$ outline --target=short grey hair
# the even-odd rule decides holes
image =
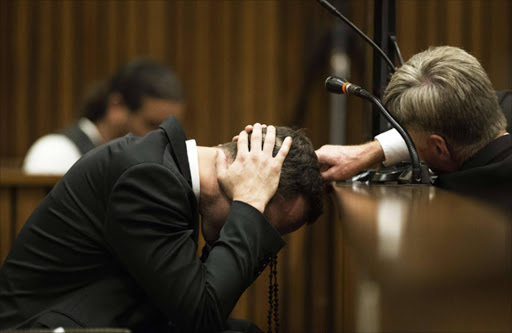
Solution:
[[[501,111],[495,92],[489,79],[481,65],[476,58],[460,48],[448,46],[431,47],[431,48],[415,55],[394,73],[384,93],[384,102],[389,110],[406,129],[440,135],[461,159],[465,160],[471,156],[495,138],[507,125],[506,119]]]

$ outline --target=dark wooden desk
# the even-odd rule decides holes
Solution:
[[[337,293],[344,295],[344,326],[345,330],[365,332],[512,332],[512,223],[499,213],[475,201],[429,186],[387,185],[356,185],[342,184],[335,186],[334,195],[338,233],[342,235],[342,241],[338,243],[336,251],[343,266],[343,290]]]
[[[29,216],[36,207],[58,181],[61,177],[53,176],[31,176],[23,174],[20,169],[8,167],[0,167],[0,266],[6,257],[17,234]]]

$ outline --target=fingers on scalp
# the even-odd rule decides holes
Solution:
[[[274,126],[273,127],[272,125],[267,128],[263,150],[268,153],[272,153],[275,145],[276,130]]]
[[[278,153],[275,158],[279,160],[282,163],[286,157],[290,149],[292,142],[292,138],[288,136],[289,137],[286,137]]]
[[[253,130],[251,138],[251,150],[253,150],[257,147],[259,147],[259,150],[261,150],[262,138],[262,129],[260,124],[259,123],[255,123],[257,124],[254,124]]]
[[[239,135],[238,134],[237,148],[238,152],[237,154],[248,152],[248,135],[245,131],[241,131]]]

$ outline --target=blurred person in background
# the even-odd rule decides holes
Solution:
[[[29,149],[24,159],[22,169],[26,174],[37,174],[64,175],[69,169],[81,156],[99,145],[125,135],[130,132],[137,136],[143,136],[152,130],[156,129],[168,116],[173,115],[182,120],[184,112],[184,98],[182,88],[178,78],[170,69],[159,63],[148,59],[136,59],[122,66],[111,78],[100,83],[91,93],[87,95],[81,107],[81,118],[70,127],[39,138]]]

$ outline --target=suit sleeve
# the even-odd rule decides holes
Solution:
[[[258,210],[242,202],[234,202],[219,239],[214,245],[205,263],[198,258],[193,237],[195,218],[195,198],[188,184],[177,172],[157,164],[143,164],[132,167],[121,175],[113,188],[109,201],[104,230],[106,242],[120,262],[179,331],[194,332],[206,332],[223,330],[225,321],[243,292],[259,274],[266,258],[278,252],[284,243],[278,233]]]

